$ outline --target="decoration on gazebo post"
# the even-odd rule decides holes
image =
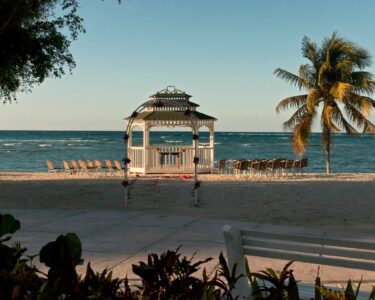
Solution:
[[[212,170],[213,156],[213,142],[211,147],[204,146],[200,147],[198,134],[200,126],[205,126],[212,128],[209,139],[213,141],[213,123],[217,119],[195,111],[198,105],[188,100],[191,96],[171,86],[165,89],[151,96],[152,100],[146,102],[141,105],[127,118],[128,122],[124,139],[125,149],[123,186],[125,190],[125,206],[129,203],[130,196],[129,183],[129,171],[147,174],[151,169],[155,173],[166,172],[173,161],[174,171],[179,172],[189,170],[194,171],[194,190],[195,206],[199,205],[199,188],[201,184],[198,177],[199,170],[205,172]],[[168,146],[149,147],[149,128],[154,126],[186,126],[192,128],[193,134],[193,147]],[[143,128],[144,136],[143,147],[135,146],[131,144],[133,127],[139,126]],[[201,161],[199,155],[203,155],[204,166]],[[129,168],[130,160],[132,161]]]
[[[130,193],[129,192],[129,168],[128,166],[131,161],[128,157],[128,145],[131,132],[130,132],[132,124],[134,120],[137,116],[139,111],[143,109],[143,105],[140,105],[131,115],[130,119],[127,126],[126,131],[123,137],[124,141],[124,148],[125,157],[123,158],[124,170],[124,176],[122,184],[124,188],[124,204],[125,206],[129,204]]]

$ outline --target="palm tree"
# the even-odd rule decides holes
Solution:
[[[300,65],[298,75],[279,68],[274,71],[275,75],[302,90],[307,90],[306,94],[286,98],[280,101],[276,108],[277,113],[292,108],[296,110],[289,120],[283,124],[284,128],[293,130],[293,141],[295,153],[300,155],[305,151],[312,128],[313,122],[317,116],[319,107],[321,107],[320,123],[322,130],[322,146],[326,152],[326,172],[330,174],[330,154],[332,133],[338,132],[342,130],[351,135],[358,134],[360,129],[364,133],[371,133],[375,135],[375,125],[368,120],[369,113],[375,106],[375,101],[370,97],[375,90],[375,82],[372,74],[363,70],[372,62],[368,51],[333,33],[330,38],[325,38],[320,47],[308,37],[304,37],[302,43],[302,54],[310,63]]]

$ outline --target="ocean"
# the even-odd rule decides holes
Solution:
[[[82,159],[121,160],[124,156],[123,132],[97,131],[0,131],[0,171],[33,171],[37,172],[46,171],[46,160],[51,160],[60,165],[62,160]],[[215,132],[215,160],[222,159],[252,159],[256,158],[269,159],[281,157],[291,159],[297,158],[292,151],[291,133]],[[352,137],[345,134],[336,134],[333,139],[333,145],[331,160],[332,172],[375,173],[375,138],[367,135]],[[322,149],[320,142],[320,133],[315,133],[311,135],[309,146],[304,156],[309,159],[308,172],[316,172],[321,173],[325,172],[325,153]],[[161,131],[153,131],[151,135],[151,145],[191,145],[191,132]],[[142,132],[134,132],[134,144],[140,145],[142,141]],[[200,143],[208,144],[208,132],[200,132]]]

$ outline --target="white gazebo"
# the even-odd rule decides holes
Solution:
[[[191,96],[182,91],[178,90],[174,86],[170,86],[165,89],[158,92],[150,97],[150,100],[141,105],[130,117],[126,118],[128,122],[128,128],[127,157],[130,161],[128,167],[130,172],[146,174],[155,173],[192,173],[196,171],[198,173],[207,173],[212,171],[214,162],[214,126],[215,118],[197,111],[196,109],[199,105],[190,101]],[[192,130],[192,144],[187,146],[166,145],[154,146],[150,146],[150,129],[153,127],[190,127]],[[143,146],[133,146],[133,128],[139,127],[143,132]],[[203,127],[207,127],[209,131],[209,145],[199,145],[199,130]]]

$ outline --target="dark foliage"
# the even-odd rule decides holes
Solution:
[[[182,257],[178,249],[174,251],[168,251],[160,255],[154,254],[148,255],[147,262],[141,262],[137,265],[133,265],[133,272],[142,279],[142,285],[135,292],[130,289],[127,278],[123,279],[112,277],[112,272],[106,269],[100,273],[93,270],[89,262],[85,274],[82,278],[77,274],[76,267],[83,262],[81,257],[82,251],[81,243],[77,235],[73,233],[58,236],[56,240],[48,243],[42,247],[39,255],[40,261],[50,269],[45,275],[37,269],[32,262],[34,257],[25,257],[26,249],[21,247],[18,242],[11,246],[4,243],[10,241],[10,235],[20,228],[20,222],[9,215],[0,215],[0,299],[36,299],[40,300],[49,299],[122,299],[126,300],[147,299],[198,299],[207,300],[222,299],[233,300],[232,291],[239,277],[235,276],[236,266],[230,271],[224,257],[221,253],[219,259],[220,266],[213,276],[209,277],[204,269],[201,277],[194,276],[204,263],[213,259],[209,258],[201,261],[193,262],[193,258]]]
[[[147,299],[153,300],[172,299],[233,299],[231,292],[235,285],[239,277],[235,277],[235,268],[230,272],[223,255],[221,253],[219,259],[220,267],[217,273],[210,280],[208,277],[204,268],[201,279],[192,275],[197,272],[202,264],[203,264],[213,259],[209,258],[193,263],[191,258],[182,257],[178,249],[175,251],[167,251],[159,256],[156,254],[149,254],[147,262],[140,262],[139,265],[133,265],[133,273],[139,276],[142,280],[142,285],[139,289],[138,296]]]
[[[57,78],[72,70],[75,66],[75,62],[69,50],[72,41],[78,37],[79,33],[84,32],[83,20],[78,14],[79,0],[0,0],[0,101],[9,102],[16,100],[16,92],[29,92],[33,86],[41,83],[48,77]]]

